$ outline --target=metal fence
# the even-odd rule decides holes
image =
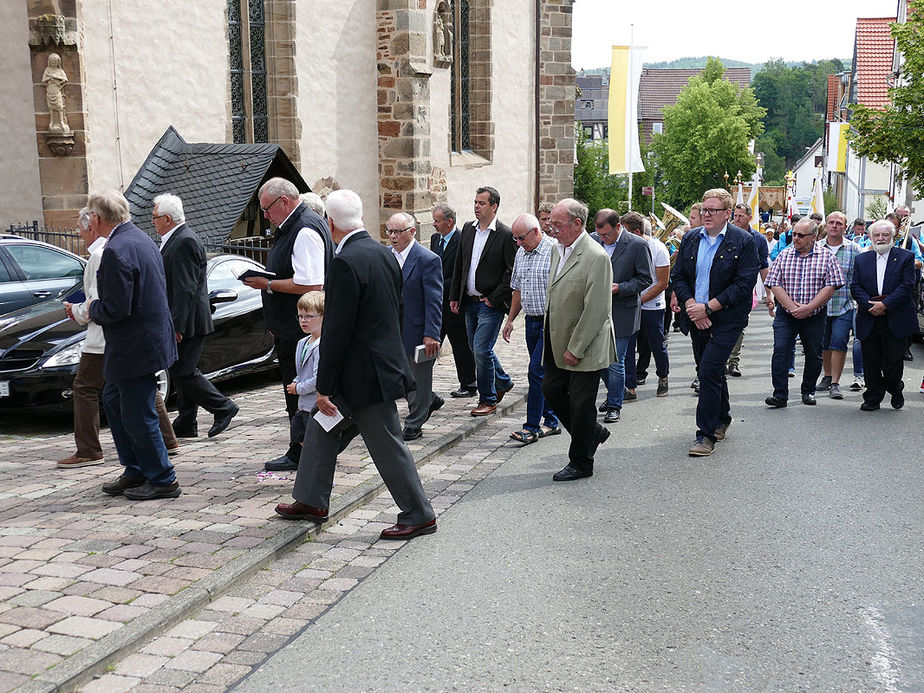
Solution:
[[[44,242],[87,258],[86,246],[75,228],[43,226],[34,220],[31,224],[11,224],[7,232],[23,237]],[[272,238],[259,236],[220,240],[214,239],[205,239],[204,244],[208,252],[238,255],[251,258],[265,265],[267,255],[272,244]]]
[[[40,225],[38,221],[34,221],[30,224],[10,224],[8,232],[28,239],[41,241],[69,251],[80,256],[87,257],[87,252],[85,244],[79,235],[76,229],[58,226]]]

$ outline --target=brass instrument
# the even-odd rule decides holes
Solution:
[[[658,238],[666,243],[672,236],[675,230],[689,224],[689,219],[677,210],[669,205],[662,202],[665,211],[665,215],[661,226],[664,230],[664,236]]]

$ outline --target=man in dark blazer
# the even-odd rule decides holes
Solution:
[[[434,412],[443,406],[444,400],[432,392],[433,368],[439,349],[439,337],[442,315],[442,274],[440,258],[415,240],[416,227],[414,217],[405,213],[396,213],[386,222],[386,233],[392,246],[392,250],[402,270],[403,317],[401,334],[403,343],[417,387],[408,393],[409,413],[405,421],[403,436],[405,441],[415,440],[422,437],[422,426]],[[419,363],[415,363],[415,353],[419,345],[424,345],[426,359]]]
[[[130,221],[128,200],[116,190],[90,195],[88,202],[91,230],[108,240],[102,255],[98,272],[98,298],[89,304],[89,319],[102,326],[105,338],[103,404],[123,472],[116,480],[103,485],[102,490],[109,495],[122,495],[134,501],[177,497],[181,493],[159,428],[155,405],[157,371],[168,368],[176,359],[177,353],[175,336],[167,299],[163,266],[157,245]]]
[[[505,314],[509,311],[512,294],[510,279],[517,248],[509,227],[497,220],[496,214],[500,201],[499,193],[492,187],[481,187],[476,192],[474,207],[476,220],[465,224],[462,230],[459,251],[456,257],[450,294],[450,307],[453,312],[465,314],[468,339],[475,359],[479,405],[471,411],[471,416],[486,416],[494,413],[503,396],[513,388],[513,382],[504,370],[493,350]]]
[[[872,251],[862,252],[856,256],[850,292],[858,305],[856,320],[856,336],[861,342],[866,386],[861,407],[863,411],[878,410],[886,392],[891,393],[891,406],[897,410],[903,407],[903,355],[907,345],[907,339],[918,332],[917,316],[913,301],[913,290],[916,278],[913,252],[892,245],[896,228],[888,220],[879,220],[868,228]]]
[[[613,209],[602,209],[595,214],[594,224],[599,241],[610,257],[613,272],[612,289],[612,318],[616,342],[616,359],[603,374],[607,387],[607,395],[603,408],[605,412],[604,423],[619,422],[625,394],[625,361],[631,337],[638,332],[640,325],[641,307],[640,294],[654,283],[654,274],[649,245],[641,238],[634,235],[621,225],[619,216]],[[643,218],[638,213],[630,212],[626,215],[628,223],[643,224]],[[627,358],[635,358],[633,353]]]
[[[751,233],[730,224],[732,198],[725,189],[712,189],[703,194],[703,226],[684,235],[671,277],[678,306],[681,330],[690,335],[700,384],[696,414],[697,429],[695,442],[689,451],[689,456],[706,456],[713,454],[715,442],[724,439],[731,420],[726,374],[726,363],[742,329],[747,325],[752,302],[752,294],[759,268],[756,246]]]
[[[165,272],[168,304],[172,315],[178,353],[177,361],[169,368],[170,376],[177,392],[178,415],[173,424],[174,433],[179,437],[194,437],[198,436],[197,411],[200,405],[215,417],[208,434],[210,438],[222,432],[239,410],[236,404],[217,390],[215,386],[203,376],[198,367],[206,336],[214,331],[207,289],[207,260],[205,248],[196,234],[186,224],[181,198],[171,194],[163,194],[154,198],[153,221],[156,231],[161,238],[160,249]]]
[[[450,294],[456,258],[460,242],[461,233],[456,227],[456,213],[448,204],[438,204],[432,211],[435,233],[431,236],[430,249],[441,257],[443,282],[442,324],[440,332],[440,345],[447,335],[451,343],[453,357],[459,382],[459,388],[449,393],[453,398],[472,397],[477,394],[477,387],[474,358],[468,341],[464,315],[452,311],[450,307]]]
[[[327,433],[313,417],[309,421],[294,490],[295,503],[278,505],[275,512],[289,519],[309,519],[320,522],[327,519],[337,453],[357,433],[361,434],[380,475],[400,511],[395,525],[382,531],[381,539],[407,539],[436,531],[435,514],[423,488],[414,461],[402,435],[395,402],[415,386],[401,338],[401,271],[390,250],[372,239],[362,225],[362,202],[355,192],[344,189],[332,192],[326,201],[331,234],[337,248],[329,267],[317,380],[317,407],[325,416],[337,416],[339,406],[350,407],[353,422],[340,434]]]

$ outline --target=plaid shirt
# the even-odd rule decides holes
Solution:
[[[523,247],[519,247],[516,254],[510,282],[511,289],[520,291],[521,306],[526,315],[536,317],[544,315],[550,271],[551,253],[555,243],[546,235],[542,232],[542,237],[538,246],[532,252],[527,252]]]
[[[825,286],[841,287],[845,285],[844,275],[835,256],[826,248],[813,245],[808,255],[802,256],[793,246],[789,246],[781,252],[771,266],[767,278],[764,283],[766,287],[781,287],[795,303],[802,305],[810,303]],[[811,313],[814,315],[825,309],[825,304]]]
[[[856,307],[850,293],[850,287],[853,271],[855,258],[861,251],[860,245],[845,238],[835,252],[825,241],[819,241],[817,246],[826,248],[835,255],[845,280],[845,285],[837,289],[827,304],[827,317],[834,317],[839,316]]]

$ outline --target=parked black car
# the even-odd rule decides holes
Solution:
[[[28,407],[54,412],[72,409],[72,387],[86,330],[65,316],[62,301],[83,301],[82,278],[80,283],[65,295],[0,317],[0,410]],[[260,292],[243,284],[236,278],[242,271],[252,268],[263,269],[260,264],[250,259],[231,255],[215,255],[208,259],[208,289],[216,331],[207,337],[199,368],[211,380],[220,380],[247,371],[265,370],[275,365],[273,341],[264,324]],[[166,372],[159,374],[162,393],[169,393],[169,380]]]
[[[62,295],[81,282],[86,261],[82,258],[67,251],[40,241],[27,239],[11,234],[1,234],[0,239],[0,315]]]

